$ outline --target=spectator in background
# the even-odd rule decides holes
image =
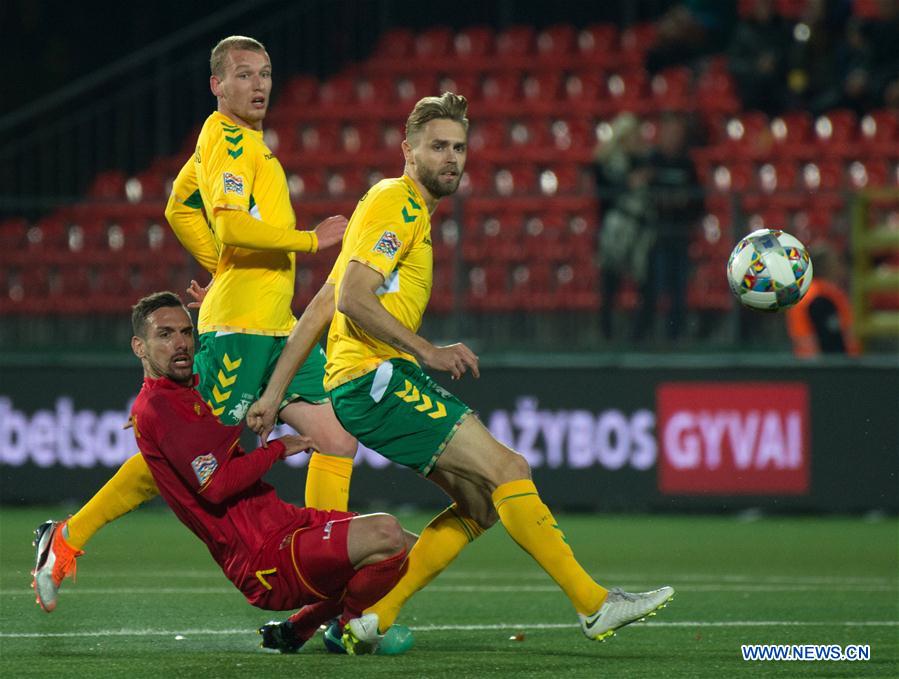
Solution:
[[[899,109],[899,0],[880,0],[878,4],[879,8],[879,15],[877,19],[864,24],[861,29],[870,47],[871,60],[870,79],[870,90],[874,95],[872,106],[885,106]]]
[[[682,331],[686,302],[686,289],[689,265],[688,248],[691,232],[700,215],[703,203],[701,189],[689,151],[690,120],[684,113],[666,112],[661,118],[657,145],[648,158],[650,195],[654,214],[654,242],[650,251],[647,275],[641,291],[642,299],[633,330],[634,340],[644,339],[654,316],[658,292],[663,288],[668,295],[670,304],[666,324],[666,335],[669,340],[676,340]]]
[[[828,102],[820,97],[831,90],[838,75],[838,53],[841,31],[848,17],[848,6],[841,2],[822,0],[808,0],[801,19],[793,27],[793,40],[788,51],[788,95],[790,107],[810,110],[816,115],[828,109]]]
[[[846,280],[846,269],[843,258],[828,244],[820,243],[810,248],[810,254],[813,264],[813,280],[805,297],[794,307],[787,311],[786,318],[788,332],[792,341],[794,354],[798,357],[809,358],[824,354],[860,355],[860,348],[854,335],[852,309],[845,290]]]
[[[624,278],[629,277],[639,286],[644,283],[653,234],[647,227],[648,195],[648,170],[645,164],[646,149],[642,141],[639,118],[630,113],[622,113],[611,123],[612,135],[609,141],[598,146],[594,157],[593,170],[602,212],[598,255],[601,279],[601,330],[607,339],[612,338],[612,320],[614,300]]]
[[[736,2],[715,0],[685,0],[670,8],[656,23],[656,37],[654,45],[647,55],[646,65],[649,72],[654,73],[669,66],[687,63],[698,57],[725,49],[737,19]]]
[[[738,25],[733,39],[728,48],[729,68],[734,77],[744,108],[762,110],[769,115],[777,115],[783,110],[785,96],[787,51],[790,39],[788,27],[782,17],[774,12],[774,0],[756,0],[752,7],[751,15]]]

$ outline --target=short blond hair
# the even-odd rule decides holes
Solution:
[[[468,103],[466,97],[445,91],[442,95],[425,97],[418,101],[407,119],[405,130],[407,139],[418,133],[429,121],[437,119],[448,119],[460,123],[467,134],[469,123],[467,116]]]
[[[232,50],[245,50],[265,53],[267,52],[263,44],[256,39],[244,36],[235,35],[224,38],[213,48],[210,58],[210,70],[212,75],[221,78],[225,75],[225,63],[228,53]]]

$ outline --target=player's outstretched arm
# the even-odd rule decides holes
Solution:
[[[243,210],[219,208],[215,212],[214,224],[217,235],[224,244],[232,246],[265,251],[302,252],[315,253],[321,247],[332,245],[340,240],[346,227],[347,219],[341,216],[330,217],[322,223],[323,227],[321,236],[326,240],[320,245],[318,231],[309,231],[287,230],[275,227],[261,220],[256,219]]]
[[[416,357],[422,364],[434,369],[451,373],[453,379],[458,379],[470,369],[474,377],[479,377],[478,358],[468,347],[461,343],[437,347],[404,326],[383,307],[375,291],[385,282],[383,276],[373,269],[357,261],[350,261],[342,282],[340,297],[337,303],[337,308],[372,336]]]
[[[294,327],[284,347],[266,388],[262,395],[249,409],[246,417],[247,425],[265,441],[273,429],[281,401],[288,386],[299,367],[306,359],[333,316],[335,307],[333,284],[325,283],[306,308]]]

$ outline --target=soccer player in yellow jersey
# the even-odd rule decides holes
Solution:
[[[250,37],[234,36],[222,40],[212,51],[210,85],[219,105],[204,124],[194,153],[175,180],[165,215],[181,242],[216,281],[199,310],[200,346],[192,366],[201,379],[198,387],[215,415],[227,426],[239,423],[266,383],[295,320],[291,311],[295,272],[295,252],[311,252],[340,243],[347,221],[338,215],[325,220],[312,231],[297,231],[284,170],[263,141],[262,126],[270,98],[272,65],[263,45]],[[306,506],[345,511],[356,440],[339,425],[323,386],[325,356],[319,348],[295,372],[279,406],[280,417],[305,436],[314,449],[307,475]],[[55,608],[61,580],[75,569],[75,559],[94,532],[158,493],[143,457],[137,454],[125,462],[113,478],[76,514],[64,523],[49,521],[37,528],[34,587],[39,605],[49,612]]]
[[[325,385],[339,420],[358,439],[384,456],[419,472],[445,490],[455,502],[430,522],[410,553],[408,572],[385,598],[347,625],[341,637],[348,653],[375,650],[406,600],[443,570],[468,544],[499,520],[515,541],[556,581],[576,609],[585,636],[602,640],[619,628],[651,614],[665,605],[675,592],[669,587],[636,594],[600,587],[580,565],[548,507],[541,500],[525,458],[497,441],[465,404],[430,379],[421,367],[448,372],[456,380],[469,371],[478,376],[478,357],[462,343],[437,347],[416,333],[431,292],[433,267],[430,216],[441,198],[456,192],[467,157],[467,103],[464,97],[446,93],[418,101],[407,121],[403,151],[406,167],[402,178],[382,180],[361,198],[350,220],[340,254],[327,283],[308,306],[291,335],[264,394],[248,413],[248,424],[264,437],[270,433],[286,384],[330,319]]]

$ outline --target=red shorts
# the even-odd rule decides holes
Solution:
[[[269,610],[283,610],[298,609],[304,605],[341,596],[348,582],[356,572],[348,557],[347,541],[350,520],[358,515],[351,512],[310,510],[317,516],[274,537],[264,545],[254,560],[255,573],[248,573],[248,578],[255,578],[251,592],[241,587],[251,604]]]

